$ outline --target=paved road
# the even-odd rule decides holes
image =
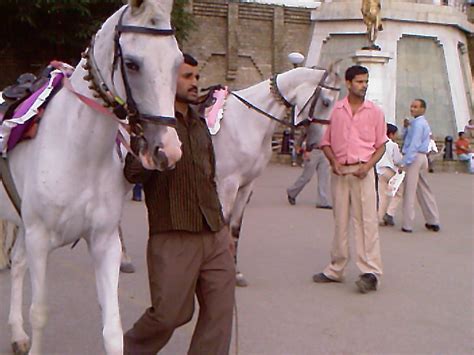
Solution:
[[[351,261],[345,284],[316,285],[311,280],[311,274],[322,270],[328,261],[333,224],[331,211],[314,209],[315,187],[314,180],[301,194],[295,206],[288,206],[284,190],[299,174],[300,168],[271,165],[259,180],[245,218],[240,253],[240,264],[250,283],[249,288],[237,289],[239,354],[297,355],[318,354],[474,354],[473,335],[473,299],[474,178],[465,174],[434,174],[430,176],[441,211],[442,232],[436,233],[425,231],[419,209],[417,213],[416,230],[412,235],[402,234],[398,228],[381,228],[382,248],[385,276],[379,291],[365,295],[357,293],[354,282],[359,274]],[[45,334],[44,354],[103,354],[99,309],[96,299],[92,266],[83,242],[73,250],[66,248],[54,252],[51,257],[49,273],[49,321]],[[124,227],[128,248],[138,270],[136,274],[120,276],[120,304],[124,329],[128,329],[148,304],[148,290],[144,256],[146,237],[146,221],[143,204],[129,201],[125,209]],[[9,353],[9,333],[7,325],[9,290],[9,272],[2,272],[0,276],[0,354]],[[193,327],[192,323],[178,330],[162,353],[167,355],[186,354]],[[30,286],[26,281],[25,318]],[[235,355],[235,337],[231,353]]]

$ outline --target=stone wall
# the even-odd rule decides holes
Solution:
[[[183,51],[190,53],[200,62],[201,76],[201,88],[218,83],[227,85],[232,89],[241,89],[267,79],[274,73],[285,71],[293,68],[287,58],[288,54],[295,51],[307,54],[311,32],[310,9],[288,7],[222,0],[195,0],[190,5],[190,9],[193,13],[197,27],[183,47]]]
[[[388,122],[399,123],[409,114],[408,104],[415,97],[425,98],[428,103],[428,113],[434,135],[441,138],[447,135],[455,136],[459,130],[463,129],[469,118],[473,118],[473,101],[471,67],[469,62],[467,40],[474,32],[474,27],[468,20],[466,14],[454,6],[429,5],[430,3],[384,0],[382,18],[385,29],[378,34],[376,42],[389,58],[388,63],[384,64],[383,75],[372,75],[372,86],[381,87],[379,100]],[[344,58],[343,67],[351,64],[351,53],[364,40],[366,29],[360,13],[360,3],[347,0],[338,0],[331,2],[325,2],[311,14],[314,24],[311,44],[306,64],[311,65],[326,62],[334,57]]]

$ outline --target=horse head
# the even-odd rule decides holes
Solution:
[[[139,157],[144,167],[151,170],[164,170],[172,167],[181,157],[181,145],[175,127],[176,122],[174,108],[178,67],[183,59],[172,29],[170,18],[173,0],[129,0],[129,4],[121,9],[105,23],[93,40],[86,56],[86,63],[84,68],[89,70],[88,79],[94,78],[93,87],[97,96],[102,97],[119,118],[128,119],[132,135],[138,139]],[[104,85],[110,92],[104,93]]]
[[[316,120],[320,122],[329,121],[332,109],[339,96],[341,83],[342,81],[339,72],[339,60],[330,65],[328,69],[316,67],[312,68],[296,68],[279,75],[277,84],[282,95],[291,105],[295,106],[295,123],[296,125],[307,119],[312,120]]]

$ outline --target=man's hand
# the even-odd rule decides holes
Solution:
[[[343,175],[341,167],[341,164],[334,159],[331,163],[332,170],[335,175],[341,176]]]
[[[352,174],[360,179],[366,178],[365,177],[367,176],[368,172],[371,168],[368,164],[360,164],[360,165],[357,171],[356,171]]]

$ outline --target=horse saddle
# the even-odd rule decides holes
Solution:
[[[16,82],[3,90],[2,98],[6,101],[0,105],[0,156],[6,157],[7,151],[12,149],[19,142],[24,139],[33,138],[36,134],[38,126],[38,122],[46,106],[55,93],[58,92],[62,85],[63,73],[50,64],[43,71],[39,77],[29,73],[21,74]]]
[[[205,118],[210,134],[213,135],[217,134],[220,128],[220,122],[223,117],[223,107],[225,103],[225,100],[229,92],[227,88],[219,84],[205,89],[203,90],[208,91],[207,94],[201,96],[198,101],[198,111],[201,116]]]
[[[39,77],[38,77],[31,73],[24,73],[19,76],[14,84],[10,85],[3,89],[2,93],[2,97],[5,101],[0,104],[0,121],[8,119],[12,117],[15,109],[20,104],[32,94],[37,91],[47,83],[50,74],[54,68],[49,65],[42,72]]]

